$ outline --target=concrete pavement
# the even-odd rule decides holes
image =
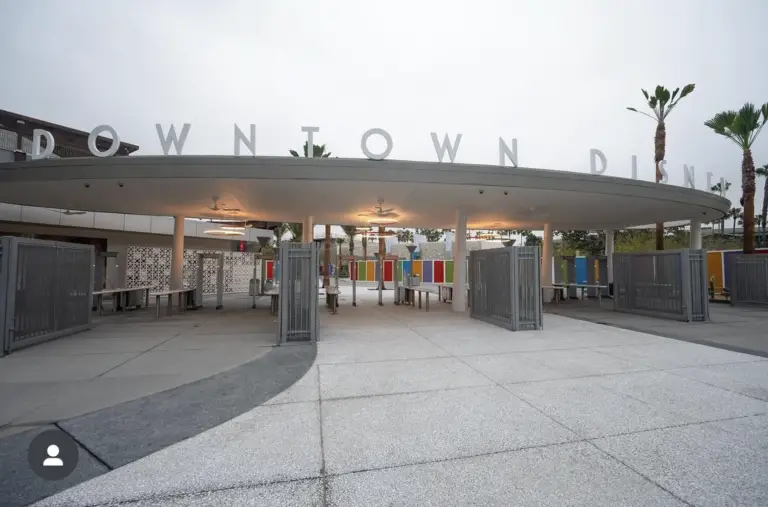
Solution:
[[[612,311],[612,300],[604,300],[600,306],[596,300],[572,300],[556,304],[545,305],[545,310],[550,313],[588,321],[690,342],[703,344],[735,351],[768,357],[768,331],[766,331],[766,321],[768,317],[768,308],[760,307],[735,307],[721,303],[710,304],[711,323],[689,323]]]
[[[379,306],[361,292],[357,309],[343,296],[339,315],[322,314],[322,337],[314,364],[300,381],[277,396],[231,420],[53,496],[35,505],[209,505],[609,505],[766,505],[768,495],[768,362],[764,358],[553,315],[545,315],[545,331],[512,333],[450,312],[447,305],[437,303],[429,313],[407,307]]]

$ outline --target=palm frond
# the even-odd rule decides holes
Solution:
[[[298,151],[297,153],[295,150],[289,150],[290,154],[295,157],[299,157]]]

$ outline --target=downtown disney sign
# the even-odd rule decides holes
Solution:
[[[378,161],[385,160],[391,153],[394,145],[392,137],[386,130],[379,128],[370,128],[363,133],[360,144],[361,150],[368,159]],[[108,125],[99,125],[90,132],[87,143],[90,153],[97,157],[110,157],[116,154],[120,146],[120,139],[116,130]],[[181,155],[191,128],[191,123],[184,123],[178,136],[174,125],[165,133],[161,124],[157,123],[155,126],[164,155],[169,156],[172,148],[176,156]],[[51,156],[55,147],[55,139],[51,133],[43,129],[33,129],[31,159],[42,159]],[[450,162],[454,164],[463,134],[457,134],[452,142],[446,133],[443,142],[439,140],[437,133],[431,132],[431,138],[438,160],[442,163],[447,153]],[[241,149],[244,145],[252,156],[256,156],[256,125],[251,123],[248,136],[234,123],[234,156],[241,156]],[[498,142],[499,166],[506,167],[508,160],[514,168],[518,167],[518,150],[517,139],[511,139],[511,146],[500,136]],[[590,152],[590,173],[594,175],[602,175],[606,173],[608,166],[607,158],[601,150],[592,148]],[[684,164],[682,168],[684,187],[695,189],[695,167]],[[302,126],[300,130],[306,134],[308,148],[314,145],[314,134],[320,131],[319,127]],[[377,153],[371,151],[368,145],[370,139],[375,136],[381,137],[385,144],[385,148]],[[103,133],[108,133],[112,140],[111,147],[102,151],[97,146],[97,141]],[[637,155],[631,155],[631,179],[638,179]],[[667,161],[661,161],[659,167],[662,177],[660,183],[668,184],[668,174],[665,167]],[[712,172],[706,172],[706,191],[713,191]],[[722,196],[725,186],[725,179],[721,177],[719,181]],[[46,146],[42,149],[42,138],[46,138]],[[313,157],[313,149],[308,149],[308,156]]]

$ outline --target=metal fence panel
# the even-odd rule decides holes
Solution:
[[[469,266],[470,308],[470,317],[515,331],[541,328],[542,314],[540,280],[540,255],[538,247],[507,247],[487,250],[477,250],[470,252]]]
[[[703,250],[684,249],[680,250],[634,253],[614,253],[614,310],[686,321],[709,321],[709,302],[706,287],[706,269],[705,254]]]
[[[3,353],[89,328],[91,323],[91,312],[95,258],[93,246],[19,238],[3,238],[2,273],[2,301],[3,310],[0,315],[3,337]]]
[[[768,255],[735,255],[730,258],[731,267],[730,271],[731,275],[730,286],[732,304],[751,304],[768,305]]]
[[[282,243],[279,250],[279,291],[278,340],[279,344],[302,342],[317,342],[318,324],[317,320],[318,308],[318,267],[319,263],[318,246],[314,243]]]

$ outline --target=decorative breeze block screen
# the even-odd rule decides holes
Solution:
[[[127,251],[126,284],[127,288],[139,286],[151,286],[153,290],[160,291],[169,290],[171,265],[171,249],[163,247],[130,246]],[[182,273],[185,286],[192,287],[196,286],[198,253],[220,253],[224,255],[224,293],[247,293],[249,288],[249,281],[253,275],[254,267],[259,267],[260,260],[257,260],[254,253],[204,250],[185,250],[184,255]],[[218,265],[217,258],[204,259],[203,274],[203,293],[208,294],[216,293],[216,273]]]

